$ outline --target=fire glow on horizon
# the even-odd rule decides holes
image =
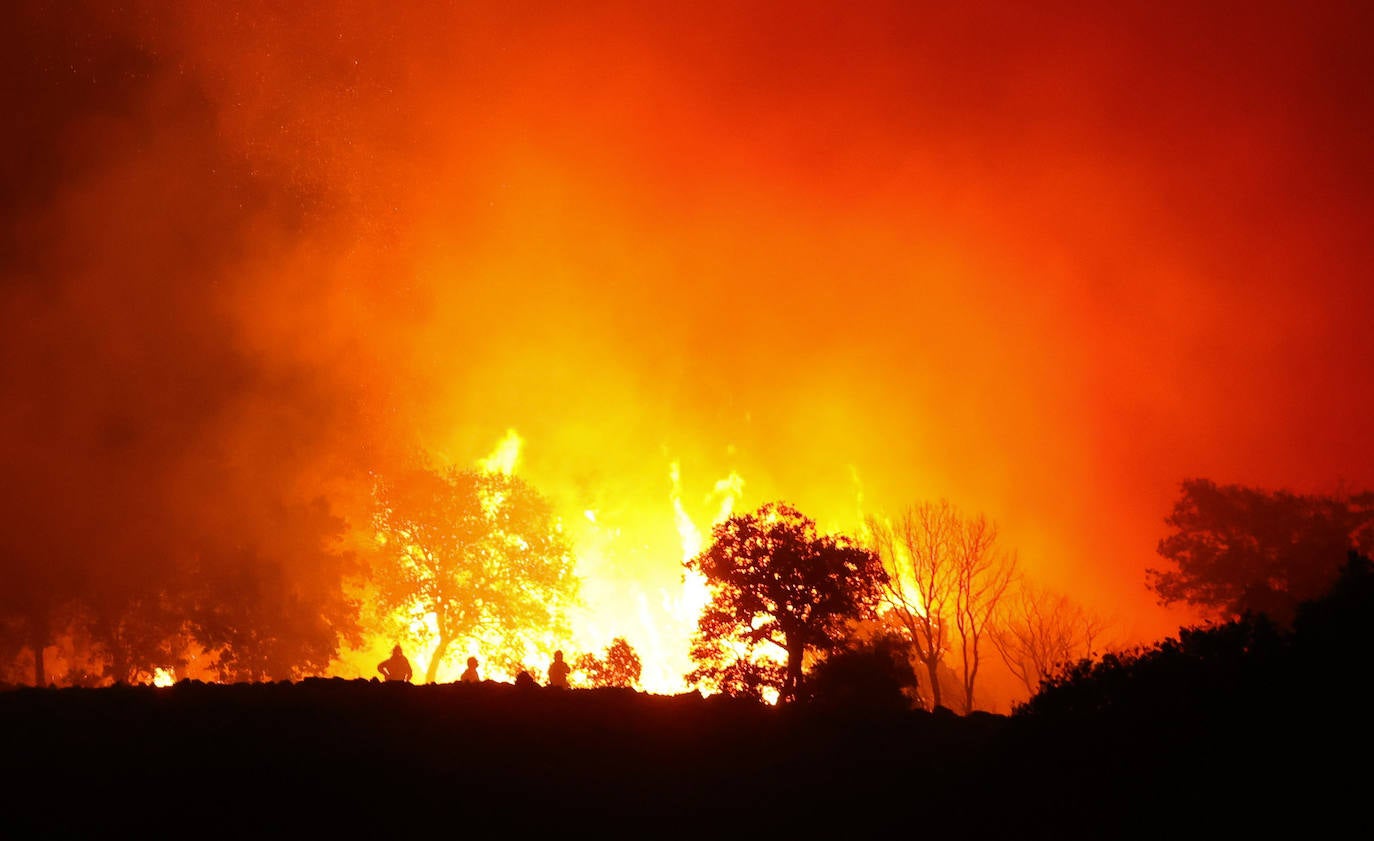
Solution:
[[[535,628],[491,629],[495,632],[526,637],[527,663],[547,663],[553,650],[561,648],[572,657],[582,653],[601,655],[615,637],[625,638],[640,656],[644,668],[640,683],[643,690],[666,695],[690,690],[683,677],[693,667],[687,655],[698,617],[709,596],[704,578],[682,568],[682,562],[700,552],[711,526],[729,516],[743,491],[744,479],[734,472],[715,482],[700,502],[710,507],[712,520],[699,527],[683,502],[680,465],[673,461],[666,468],[671,487],[657,502],[662,511],[671,513],[681,549],[666,555],[629,551],[622,529],[606,522],[595,509],[559,511],[560,526],[570,538],[584,597],[571,615],[572,639],[558,640]],[[515,474],[526,442],[512,427],[488,454],[471,465],[482,471]],[[344,657],[339,670],[367,677],[372,673],[371,653],[392,644],[385,630],[373,630],[361,656]],[[481,640],[467,640],[447,659],[435,678],[441,683],[456,680],[467,655],[481,656]],[[515,676],[488,666],[484,678],[509,681]],[[427,663],[431,650],[417,650],[412,655]],[[654,500],[643,500],[644,507],[653,508]],[[618,581],[620,586],[606,586],[607,581]],[[432,614],[421,621],[433,622]]]
[[[539,11],[508,4],[235,3],[74,2],[18,4],[2,39],[15,83],[0,93],[16,130],[3,137],[7,237],[0,247],[0,410],[7,576],[57,599],[66,580],[119,583],[120,570],[195,547],[287,557],[315,532],[281,513],[323,502],[357,546],[370,541],[370,476],[398,469],[414,454],[521,476],[552,501],[575,548],[583,600],[570,641],[530,636],[532,664],[558,648],[595,653],[623,635],[643,657],[646,688],[679,690],[704,586],[681,569],[723,516],[786,500],[827,530],[857,536],[865,519],[938,498],[988,516],[1037,582],[1117,621],[1122,643],[1155,641],[1193,617],[1156,605],[1144,582],[1180,481],[1190,476],[1309,492],[1374,485],[1368,374],[1374,354],[1369,247],[1374,200],[1368,157],[1371,22],[1361,4],[1255,7],[1047,4],[1021,8],[874,1],[855,5],[606,3]],[[335,663],[337,674],[371,677],[391,641],[377,638]]]

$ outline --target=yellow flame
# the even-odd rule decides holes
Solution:
[[[676,594],[664,593],[664,606],[682,631],[679,644],[686,650],[700,614],[710,600],[710,591],[705,577],[695,569],[684,572],[679,590]],[[703,534],[686,511],[682,501],[682,485],[680,464],[675,461],[670,464],[670,477],[672,485],[671,500],[674,509],[675,521],[681,542],[684,561],[693,558],[702,551],[704,544]],[[732,513],[736,502],[743,494],[744,479],[733,470],[728,476],[715,482],[705,501],[716,503],[716,513],[711,523],[712,527],[728,518]]]
[[[927,613],[923,594],[919,583],[913,574],[913,560],[906,546],[900,540],[896,540],[888,547],[892,556],[883,558],[889,574],[894,578],[893,584],[901,593],[907,607],[923,618]],[[876,536],[869,520],[866,518],[861,521],[857,531],[862,541],[871,546]],[[884,514],[873,517],[881,528],[885,529],[890,533],[894,526],[892,519]],[[887,614],[892,608],[886,604],[878,611],[882,615]]]
[[[713,521],[713,525],[724,521],[733,514],[735,504],[743,495],[744,480],[737,472],[732,471],[728,476],[716,482],[712,494],[719,499],[716,516]]]
[[[703,539],[700,531],[695,525],[683,507],[681,495],[681,479],[680,464],[676,460],[670,464],[670,477],[672,485],[671,499],[674,510],[675,521],[681,542],[684,560],[688,560],[699,554],[703,545]]]
[[[587,653],[601,656],[616,636],[627,640],[642,660],[641,688],[648,693],[667,694],[692,690],[683,677],[694,666],[690,659],[691,638],[710,595],[705,577],[682,568],[682,561],[696,556],[704,547],[710,527],[732,515],[742,498],[745,481],[736,471],[706,484],[705,494],[687,493],[681,464],[675,459],[668,465],[671,487],[666,497],[635,508],[576,505],[563,511],[558,523],[572,542],[582,585],[582,603],[571,609],[571,638],[557,639],[542,628],[491,629],[491,640],[476,637],[455,642],[435,675],[440,683],[456,681],[468,655],[477,656],[483,679],[512,680],[483,654],[496,644],[498,636],[515,632],[525,646],[524,662],[536,679],[543,683],[554,649],[563,649],[568,660]],[[435,616],[397,616],[402,628],[408,625],[413,643],[423,640],[411,654],[418,674],[423,674],[436,644]],[[482,471],[512,474],[516,470],[525,441],[511,428],[487,457],[475,461]],[[368,654],[360,651],[340,660],[336,668],[364,677],[374,676],[376,659],[371,652],[389,650],[391,632],[378,628],[368,634]],[[501,499],[483,499],[484,507],[501,505]],[[407,543],[403,535],[392,535],[393,542]],[[670,509],[672,526],[665,521]]]
[[[159,687],[168,687],[174,685],[175,681],[175,676],[172,670],[164,668],[155,668],[152,684]]]
[[[515,429],[511,428],[506,431],[505,435],[488,456],[477,461],[480,470],[487,473],[501,473],[508,476],[514,473],[520,457],[524,441]]]

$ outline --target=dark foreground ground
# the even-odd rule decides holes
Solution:
[[[523,689],[507,684],[412,686],[323,678],[295,683],[89,689],[17,689],[0,692],[0,721],[8,783],[0,803],[0,837],[110,836],[201,837],[526,837],[553,833],[583,837],[1091,838],[1286,837],[1316,837],[1368,837],[1369,755],[1352,756],[1331,722],[1246,720],[1220,726],[1213,720],[1135,724],[1127,732],[982,714],[782,710],[719,697],[649,695],[626,690]]]

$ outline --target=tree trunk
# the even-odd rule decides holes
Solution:
[[[129,665],[129,660],[125,655],[124,647],[117,641],[113,641],[110,646],[110,654],[111,658],[110,675],[115,684],[125,684],[129,683],[131,669]]]
[[[47,623],[43,619],[34,618],[31,623],[31,632],[30,645],[34,653],[34,678],[36,687],[42,687],[48,684],[44,665],[44,650],[47,644]]]
[[[931,697],[931,705],[932,711],[942,705],[942,698],[938,670],[940,661],[938,657],[928,658],[924,661],[928,672],[929,678]]]
[[[437,672],[439,665],[452,641],[452,637],[440,634],[438,644],[430,660],[426,675],[426,682],[432,684],[437,682]]]
[[[803,645],[789,641],[786,674],[783,690],[779,699],[779,703],[786,703],[795,700],[800,686],[804,651]]]

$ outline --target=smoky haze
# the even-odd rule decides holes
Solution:
[[[714,483],[734,472],[744,479],[741,507],[784,498],[829,527],[854,529],[864,516],[943,496],[993,518],[1034,576],[1123,621],[1125,636],[1156,639],[1187,618],[1155,606],[1143,580],[1179,482],[1189,476],[1314,492],[1374,484],[1374,450],[1369,441],[1371,170],[1370,12],[1363,4],[1222,4],[1172,12],[1132,2],[1084,14],[1043,5],[973,10],[915,4],[598,4],[577,10],[512,4],[87,4],[24,2],[6,12],[3,177],[3,537],[10,599],[55,582],[160,574],[148,557],[198,547],[290,547],[330,531],[276,512],[323,499],[350,531],[364,526],[368,470],[386,470],[417,448],[460,464],[482,457],[511,428],[525,441],[520,471],[574,516],[585,509],[622,528],[627,548],[596,571],[610,579],[676,581],[681,553],[671,507],[670,464],[680,464],[683,502],[702,527],[712,518]]]

